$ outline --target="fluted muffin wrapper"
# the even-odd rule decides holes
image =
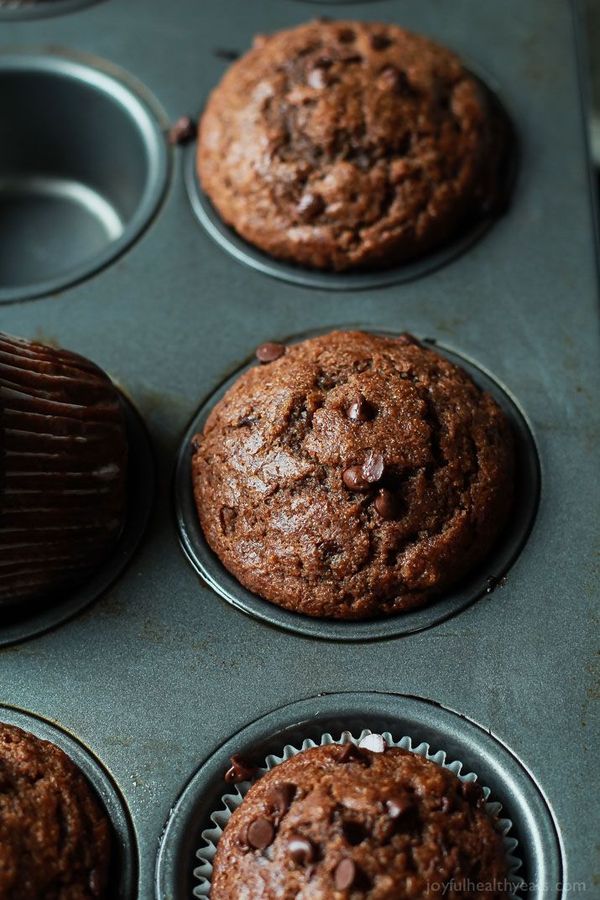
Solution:
[[[271,754],[266,757],[262,766],[258,767],[257,775],[253,780],[234,785],[221,797],[221,807],[210,814],[213,826],[202,831],[203,844],[195,853],[200,864],[194,869],[194,876],[198,883],[192,893],[197,900],[209,900],[210,896],[213,865],[218,843],[225,828],[235,810],[239,808],[255,780],[285,761],[308,749],[329,744],[357,744],[370,734],[381,734],[388,747],[396,747],[409,751],[451,771],[463,782],[478,782],[477,774],[467,771],[465,764],[458,760],[449,760],[447,753],[442,750],[432,751],[429,744],[425,742],[414,744],[410,736],[404,736],[398,741],[388,732],[380,732],[363,729],[357,736],[345,730],[337,740],[329,733],[324,733],[318,742],[306,738],[299,747],[288,744],[284,746],[280,755]],[[514,896],[524,882],[519,873],[523,865],[517,839],[510,834],[514,824],[509,818],[501,817],[502,805],[492,799],[492,792],[488,787],[481,785],[485,801],[485,809],[494,821],[496,829],[502,836],[507,859],[508,879]]]
[[[45,597],[72,582],[81,581],[104,560],[119,537],[125,516],[125,481],[127,458],[124,415],[116,389],[106,374],[93,363],[73,353],[14,338],[0,333],[0,604],[21,602],[36,597]]]

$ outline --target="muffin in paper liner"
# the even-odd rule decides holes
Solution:
[[[364,728],[357,737],[348,731],[343,731],[339,739],[335,739],[330,733],[324,733],[318,743],[311,739],[305,739],[299,748],[286,743],[280,755],[270,754],[266,757],[263,766],[258,767],[256,779],[281,763],[304,751],[321,745],[353,743],[357,745],[370,734],[381,734],[387,745],[409,751],[451,771],[463,782],[474,782],[478,780],[476,773],[464,771],[464,765],[460,760],[448,761],[446,752],[442,750],[433,752],[427,742],[421,742],[414,747],[410,736],[404,736],[399,740],[394,739],[390,732],[375,732]],[[254,780],[234,785],[222,798],[222,807],[209,815],[214,827],[203,830],[202,837],[205,843],[195,852],[200,864],[194,870],[194,877],[199,882],[192,893],[197,900],[209,900],[214,859],[220,838],[232,814],[242,803]],[[506,854],[508,874],[512,895],[517,896],[523,881],[519,873],[523,863],[519,853],[519,842],[510,834],[513,824],[511,820],[500,816],[502,805],[491,798],[491,789],[482,785],[486,812],[495,819],[495,826],[502,836]]]

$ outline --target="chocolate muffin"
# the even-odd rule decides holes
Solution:
[[[127,439],[122,405],[117,391],[106,374],[90,361],[70,352],[0,334],[0,605],[9,604],[20,607],[33,601],[49,600],[62,590],[85,580],[110,554],[122,530],[126,508]]]
[[[83,775],[61,749],[15,727],[0,723],[0,897],[4,900],[96,900],[107,897],[111,842],[109,821]]]
[[[463,783],[450,771],[400,748],[388,748],[379,753],[350,744],[321,746],[303,752],[272,769],[252,787],[240,807],[232,815],[218,843],[213,872],[211,900],[238,900],[242,884],[246,900],[292,900],[303,897],[321,900],[410,900],[433,896],[452,881],[455,900],[499,900],[506,897],[507,862],[502,838],[485,808],[482,790],[474,783]],[[469,884],[486,883],[487,890],[469,889]]]
[[[425,38],[389,24],[320,20],[256,39],[252,50],[233,64],[210,97],[200,124],[197,164],[201,185],[225,222],[248,241],[272,256],[313,268],[335,270],[386,267],[415,258],[455,238],[468,224],[500,207],[505,197],[504,174],[508,137],[507,122],[494,97],[463,65],[457,55]]]
[[[513,491],[514,448],[510,424],[492,397],[481,391],[464,371],[408,335],[395,338],[357,332],[336,332],[287,347],[270,344],[258,349],[259,358],[270,361],[246,370],[212,411],[201,434],[193,439],[192,472],[197,509],[204,534],[213,551],[245,587],[273,603],[310,616],[355,619],[401,612],[421,605],[457,581],[485,557],[508,519]]]

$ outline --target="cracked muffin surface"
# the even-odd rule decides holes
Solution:
[[[212,411],[202,433],[193,439],[192,473],[197,511],[206,540],[228,570],[249,590],[285,608],[316,617],[358,619],[400,612],[419,606],[456,581],[485,557],[507,521],[513,494],[514,451],[512,433],[507,418],[491,396],[481,391],[463,370],[410,336],[388,337],[358,332],[335,332],[289,346],[266,344],[256,354],[267,360],[243,373]]]
[[[507,122],[494,97],[462,64],[457,55],[425,38],[390,24],[314,21],[295,28],[255,39],[254,48],[232,65],[210,97],[199,127],[198,168],[201,185],[226,223],[248,241],[273,256],[312,268],[336,270],[385,267],[412,259],[455,238],[468,223],[500,207],[505,197],[503,170],[508,138]]]
[[[0,723],[0,897],[4,900],[99,900],[108,896],[107,889],[111,839],[108,819],[82,773],[60,748],[16,727]]]
[[[240,807],[234,812],[218,842],[210,893],[213,900],[239,899],[322,900],[420,900],[440,894],[444,886],[452,883],[455,900],[504,900],[507,896],[507,862],[502,838],[485,806],[483,792],[476,783],[463,783],[454,773],[410,752],[394,747],[375,752],[346,744],[322,746],[306,750],[270,770],[251,788]],[[486,885],[482,891],[470,885]]]

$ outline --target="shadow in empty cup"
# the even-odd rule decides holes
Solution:
[[[0,126],[0,303],[49,294],[85,277],[107,264],[135,240],[153,215],[164,193],[169,157],[161,127],[145,103],[120,82],[96,68],[58,56],[20,55],[0,56],[0,95],[2,99]]]

